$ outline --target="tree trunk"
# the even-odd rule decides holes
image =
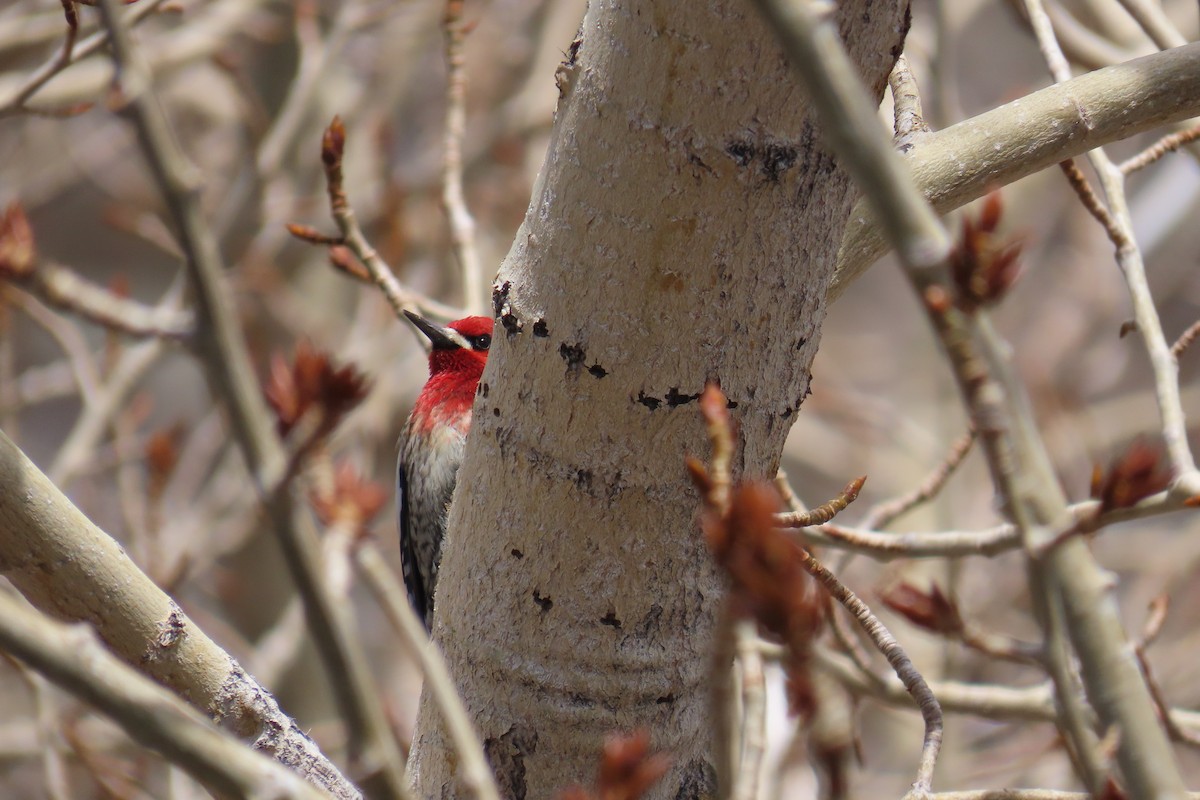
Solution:
[[[591,782],[604,736],[644,726],[675,763],[652,797],[692,799],[714,791],[707,685],[714,624],[723,589],[695,524],[697,497],[684,474],[683,456],[708,454],[695,400],[708,380],[718,380],[728,396],[744,442],[736,468],[761,478],[774,475],[787,432],[809,385],[828,285],[854,194],[847,177],[822,147],[807,104],[770,32],[746,2],[723,0],[685,5],[656,2],[593,2],[559,77],[561,95],[553,138],[526,217],[496,282],[494,299],[500,324],[479,393],[440,574],[435,634],[508,796],[548,799],[569,782]],[[847,0],[839,4],[840,29],[870,88],[880,97],[908,26],[907,0]],[[455,759],[439,715],[426,695],[422,702],[412,763],[420,797],[456,797]]]

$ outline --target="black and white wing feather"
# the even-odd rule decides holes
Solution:
[[[409,500],[403,458],[399,458],[397,466],[396,489],[396,503],[398,511],[398,520],[402,575],[410,603],[417,615],[423,622],[428,632],[431,628],[431,599],[429,589],[418,565],[413,532],[410,528],[410,515]]]

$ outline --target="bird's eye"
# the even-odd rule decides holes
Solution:
[[[482,334],[473,339],[473,345],[475,350],[482,351],[488,350],[492,337],[488,334]]]

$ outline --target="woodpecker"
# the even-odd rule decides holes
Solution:
[[[413,608],[429,631],[432,627],[434,593],[449,509],[471,419],[473,401],[486,361],[493,333],[493,319],[475,315],[440,326],[406,310],[405,315],[431,342],[428,379],[418,397],[401,435],[397,468],[397,503],[403,579]]]

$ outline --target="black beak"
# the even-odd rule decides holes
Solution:
[[[430,341],[433,348],[447,350],[460,348],[461,344],[447,332],[447,328],[437,325],[410,311],[404,310],[405,315]]]

